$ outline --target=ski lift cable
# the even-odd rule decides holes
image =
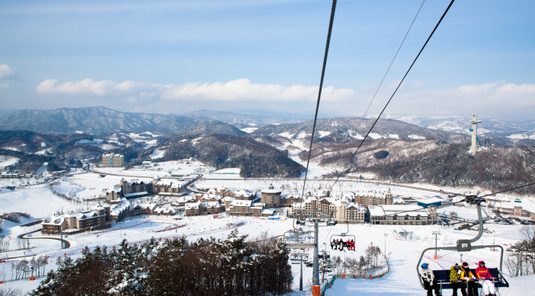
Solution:
[[[475,204],[487,201],[485,197],[517,190],[523,188],[535,185],[535,181],[530,183],[514,187],[499,191],[486,194],[481,196],[471,195],[466,195],[462,200],[452,202],[444,203],[437,207],[437,209],[446,207],[460,203],[465,202],[472,204]],[[425,211],[425,207],[412,210],[402,211],[391,214],[385,216],[389,216],[398,215],[403,213],[414,212]],[[490,220],[488,218],[483,220]]]
[[[332,4],[329,24],[327,37],[323,61],[322,69],[318,91],[317,101],[316,106],[311,138],[310,143],[308,156],[303,185],[302,192],[302,197],[304,200],[305,194],[305,190],[309,167],[312,150],[313,143],[319,109],[320,104],[323,85],[325,74],[328,55],[333,25],[335,13],[336,8],[337,0],[333,0]]]
[[[397,50],[386,71],[373,96],[363,116],[365,118],[367,113],[384,82],[388,74],[402,47],[418,16],[425,2],[425,0],[423,0],[406,33],[402,40],[402,41]],[[354,157],[356,153],[356,151],[352,156],[352,157],[346,165],[342,172],[345,171],[349,163]],[[335,183],[330,187],[332,188],[336,184],[336,180]],[[332,225],[331,227],[331,228],[335,225]]]
[[[355,151],[352,154],[352,156],[346,164],[346,168],[357,153],[379,120],[394,97],[418,59],[434,34],[440,24],[453,4],[455,0],[451,0],[451,1],[432,31],[418,53],[413,61],[400,81],[390,97],[366,134]],[[345,167],[338,175],[333,184],[331,188],[335,185],[343,174],[345,170]]]
[[[504,193],[515,190],[531,186],[535,185],[535,182],[531,182],[523,185],[511,188],[500,191],[494,192],[487,194],[484,195],[479,198],[484,198],[488,196],[496,195],[497,194]]]
[[[374,100],[382,86],[387,76],[403,45],[408,35],[418,16],[425,2],[425,0],[423,0],[405,35],[394,56],[384,75],[375,92],[365,112],[364,113],[363,118],[365,118]]]
[[[328,237],[329,239],[329,235],[333,229],[334,225],[330,227],[329,230],[329,231],[325,237],[324,242],[323,240],[324,245],[327,240]]]

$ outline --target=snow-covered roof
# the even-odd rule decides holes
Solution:
[[[79,220],[89,219],[91,218],[98,217],[99,215],[96,211],[90,210],[92,211],[87,211],[80,213],[79,213],[72,215],[77,218]]]
[[[237,200],[237,199],[231,202],[232,207],[233,206],[245,206],[250,207],[252,203],[252,201],[250,200]]]
[[[269,209],[265,209],[262,211],[262,215],[272,215],[277,212],[276,209],[271,208]]]
[[[446,201],[448,200],[444,197],[438,196],[439,195],[431,197],[430,197],[419,201],[419,203],[431,204],[436,203],[441,203]]]
[[[369,208],[370,214],[372,216],[383,216],[387,215],[391,216],[396,215],[420,216],[428,216],[428,215],[424,208],[414,205],[382,205],[378,206],[374,206]]]
[[[282,190],[273,188],[271,188],[267,189],[261,190],[261,193],[274,194],[279,194],[283,191]]]
[[[123,195],[128,198],[133,198],[140,197],[148,195],[148,192],[146,191],[140,191],[142,192],[138,192],[125,194]]]
[[[217,201],[210,201],[208,202],[200,202],[204,205],[203,206],[207,208],[218,207],[220,206],[220,203]]]
[[[121,190],[121,189],[114,187],[110,188],[108,188],[106,192],[106,194],[112,193],[113,192],[117,192],[118,194]]]
[[[199,201],[195,202],[193,202],[185,203],[185,209],[196,209],[200,207],[198,206],[202,203]]]
[[[257,203],[252,203],[251,207],[256,208],[262,208],[266,205],[263,203],[259,202]]]
[[[177,181],[175,180],[163,180],[161,179],[156,182],[156,185],[165,186],[167,186],[173,188],[180,188],[182,185],[182,183],[175,182]]]
[[[63,216],[52,216],[54,217],[45,218],[45,219],[42,224],[49,225],[60,225],[64,223],[65,219]]]
[[[156,213],[163,214],[172,214],[176,213],[176,211],[173,207],[167,206],[163,207],[158,207],[154,209],[155,214]]]
[[[124,198],[120,199],[121,203],[113,206],[111,209],[111,214],[113,215],[117,215],[119,214],[130,207],[130,202]]]
[[[234,194],[240,196],[247,197],[251,197],[256,195],[256,193],[254,191],[242,189],[240,189],[236,191],[233,191]]]
[[[528,199],[525,199],[518,205],[522,206],[522,209],[531,213],[535,213],[535,202],[533,202]]]
[[[229,196],[225,196],[223,199],[223,201],[230,201],[231,202],[235,200],[236,199]]]
[[[347,208],[351,208],[351,207],[355,208],[360,212],[365,212],[366,210],[366,208],[356,203],[348,203]]]
[[[354,192],[356,196],[367,196],[376,197],[380,197],[384,198],[388,192],[383,190],[356,190],[358,191]]]

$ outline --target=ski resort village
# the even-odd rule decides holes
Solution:
[[[468,262],[474,269],[482,259],[501,273],[500,295],[526,295],[534,276],[528,274],[533,262],[525,260],[525,266],[519,266],[521,258],[512,248],[532,234],[535,215],[535,203],[532,198],[508,193],[487,196],[481,208],[483,225],[478,221],[478,204],[465,202],[467,196],[484,195],[488,193],[475,188],[450,188],[419,184],[405,185],[375,181],[368,176],[350,175],[339,180],[323,178],[320,170],[311,170],[312,176],[304,186],[302,179],[241,179],[237,169],[214,170],[193,159],[165,162],[146,161],[140,166],[125,168],[120,155],[103,155],[101,165],[88,165],[60,176],[43,174],[38,176],[2,176],[0,235],[0,291],[24,295],[46,290],[74,260],[83,260],[95,252],[104,252],[110,256],[117,250],[133,250],[154,252],[172,242],[195,244],[205,241],[220,246],[242,240],[256,249],[268,242],[283,251],[284,256],[276,260],[281,273],[286,265],[288,275],[274,294],[313,295],[314,277],[319,277],[320,294],[325,295],[425,295],[419,276],[419,266],[425,262],[435,270],[448,270],[456,263]],[[124,287],[138,285],[149,267],[135,266],[132,274],[110,282],[106,290],[112,295],[137,295]],[[468,253],[450,249],[459,240],[469,241],[478,234],[482,225],[481,236]],[[446,295],[451,292],[445,284],[442,293]]]

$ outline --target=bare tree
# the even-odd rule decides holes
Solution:
[[[343,263],[343,267],[347,270],[348,270],[350,274],[355,275],[358,273],[358,262],[356,258],[353,258],[349,257],[351,258],[346,258]]]
[[[29,244],[30,246],[29,239],[17,239],[17,245],[18,249],[29,249]]]
[[[508,249],[511,253],[506,260],[506,266],[512,276],[520,276],[535,273],[535,226],[529,225],[530,226],[525,226],[520,229],[521,237],[524,239],[516,243]]]
[[[0,296],[17,296],[22,295],[22,292],[20,290],[16,289],[5,288],[0,288]]]
[[[7,237],[2,237],[0,240],[0,252],[8,252],[9,250],[10,241],[10,237],[9,236]]]
[[[45,270],[46,266],[48,263],[48,256],[44,255],[38,255],[37,258],[37,268],[38,266],[37,272],[37,276],[41,276],[45,275]]]

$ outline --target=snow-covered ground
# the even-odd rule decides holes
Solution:
[[[382,226],[338,224],[334,226],[321,226],[319,232],[320,250],[326,250],[333,256],[358,258],[364,255],[366,248],[372,245],[378,246],[389,257],[390,271],[384,278],[369,280],[336,279],[332,288],[327,290],[326,295],[424,295],[425,291],[420,287],[416,267],[422,251],[435,245],[435,237],[438,246],[453,246],[457,240],[473,238],[477,233],[468,230],[458,231],[452,227],[432,226]],[[55,267],[55,259],[65,254],[77,257],[85,246],[93,247],[99,245],[111,248],[126,238],[131,244],[154,238],[185,236],[191,240],[206,237],[226,238],[233,229],[228,224],[239,225],[238,232],[247,235],[253,241],[265,232],[269,237],[280,236],[294,227],[293,221],[282,216],[280,220],[272,220],[250,217],[225,217],[218,219],[211,216],[189,217],[178,220],[173,216],[142,216],[115,223],[111,229],[66,236],[72,245],[67,249],[62,249],[58,241],[44,239],[31,239],[29,250],[16,251],[15,240],[18,235],[40,228],[39,225],[24,227],[5,220],[2,235],[11,237],[12,252],[0,253],[0,258],[44,254],[50,256],[48,270]],[[107,173],[116,174],[103,177],[96,173],[77,174],[57,181],[53,187],[64,194],[81,199],[91,199],[105,190],[119,183],[121,178],[137,178],[141,176],[150,180],[156,176],[170,176],[171,169],[187,171],[196,169],[176,163],[162,164],[154,168],[125,171],[118,169],[106,169]],[[59,211],[65,212],[74,211],[91,206],[91,202],[79,204],[67,201],[51,193],[50,186],[40,185],[0,193],[0,212],[25,212],[35,217],[45,217]],[[423,260],[436,269],[449,267],[462,259],[474,267],[477,261],[484,259],[489,267],[499,265],[500,253],[488,249],[462,253],[450,251],[439,251],[437,260],[432,254],[426,254]],[[252,189],[266,189],[270,184],[300,193],[303,180],[243,180],[238,178],[222,180],[212,178],[197,182],[196,187],[222,187]],[[334,186],[335,190],[365,191],[370,190],[382,191],[390,189],[392,193],[417,199],[434,196],[440,188],[427,185],[425,189],[406,188],[394,185],[363,182],[343,182]],[[506,225],[486,224],[485,227],[494,233],[484,235],[476,244],[497,244],[506,247],[519,240],[521,225]],[[0,288],[10,288],[28,292],[37,287],[40,281],[11,281],[11,261],[16,259],[10,259],[0,265]],[[508,279],[512,287],[499,290],[502,296],[529,295],[535,290],[535,275]],[[329,244],[332,237],[348,231],[356,238],[356,251],[338,251],[330,250]],[[476,219],[475,208],[453,206],[439,210],[444,213],[456,212],[461,218]],[[311,295],[312,268],[304,267],[304,281],[305,291],[291,293],[291,295]],[[309,188],[328,188],[332,181],[316,180],[306,181]],[[299,286],[299,264],[292,264],[294,278],[293,287],[296,291]],[[399,232],[413,233],[409,238],[400,237]],[[452,189],[447,191],[469,192],[471,189]],[[185,225],[181,228],[165,230],[171,226]],[[37,232],[29,237],[38,238],[42,235]],[[304,229],[312,230],[312,224],[307,224]],[[436,237],[432,232],[441,232]],[[504,265],[502,272],[508,273]]]
[[[424,294],[417,278],[416,266],[422,251],[426,248],[434,246],[435,238],[433,231],[440,231],[437,242],[438,246],[451,245],[458,239],[462,238],[466,239],[475,236],[475,232],[455,230],[438,226],[385,226],[349,225],[349,234],[356,237],[356,251],[332,251],[328,245],[332,236],[347,232],[346,225],[338,225],[331,227],[320,227],[320,234],[319,238],[320,250],[327,250],[331,256],[338,256],[342,258],[363,256],[366,248],[373,244],[386,251],[392,271],[383,278],[371,280],[336,280],[332,289],[327,290],[326,295],[419,295]],[[117,245],[122,239],[126,239],[131,243],[138,243],[151,238],[174,237],[184,235],[192,240],[204,237],[226,238],[232,230],[227,223],[244,224],[238,228],[240,234],[247,234],[252,241],[266,231],[269,237],[281,235],[292,228],[292,220],[267,220],[250,217],[226,217],[218,220],[210,216],[185,218],[181,220],[174,220],[170,217],[160,216],[150,216],[131,219],[114,225],[112,229],[104,232],[99,231],[70,235],[66,238],[72,243],[72,248],[61,250],[59,242],[47,240],[31,240],[32,250],[9,252],[9,257],[47,253],[51,258],[49,267],[53,267],[56,258],[65,254],[76,257],[86,245],[92,247],[98,245],[110,248]],[[519,239],[519,226],[487,225],[489,229],[495,231],[495,236],[485,236],[477,243],[486,244],[493,244],[494,240],[500,245],[507,246]],[[433,253],[427,253],[424,259],[434,269],[448,268],[456,262],[460,262],[460,253],[449,251],[438,251],[439,259],[433,259]],[[510,279],[511,288],[501,290],[501,295],[529,295],[528,291],[534,288],[533,276]],[[499,266],[499,252],[483,251],[464,253],[462,259],[474,267],[477,261],[484,259],[488,266]],[[5,281],[4,286],[28,291],[38,286],[38,281],[21,280],[13,282]],[[307,291],[312,283],[312,268],[304,267],[304,286]],[[14,236],[30,230],[19,226],[10,226],[7,221],[7,232]],[[10,280],[10,259],[5,263],[0,263],[0,271],[4,272],[4,280]],[[299,264],[292,264],[294,279],[293,287],[297,290],[299,286]],[[413,232],[412,238],[404,239],[395,234],[401,231]],[[162,232],[167,226],[186,224],[184,227]],[[305,291],[292,293],[292,295],[311,295]],[[304,228],[313,230],[310,224]],[[30,237],[41,237],[38,233]]]

